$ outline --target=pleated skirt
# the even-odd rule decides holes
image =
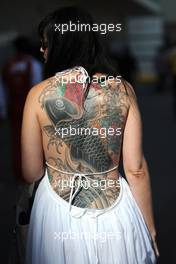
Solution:
[[[69,203],[55,193],[50,184],[46,169],[45,175],[41,181],[37,190],[33,204],[28,232],[26,251],[26,264],[117,264],[151,264],[156,263],[156,258],[152,246],[152,242],[150,234],[145,222],[142,214],[134,198],[126,180],[119,174],[120,189],[120,193],[113,205],[106,209],[91,209],[79,208],[72,205],[69,212]]]

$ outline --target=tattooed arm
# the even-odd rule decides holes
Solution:
[[[40,85],[33,87],[28,94],[25,104],[23,115],[22,130],[21,140],[22,162],[22,166],[23,176],[25,180],[26,181],[30,183],[31,183],[39,179],[43,176],[44,172],[43,159],[43,153],[41,133],[40,128],[37,117],[37,95],[36,97],[37,90]]]
[[[124,133],[123,148],[123,158],[124,170],[132,192],[134,196],[136,201],[140,208],[143,214],[146,223],[154,241],[155,239],[156,233],[153,216],[152,203],[152,199],[149,173],[147,163],[143,153],[142,146],[142,126],[141,117],[138,106],[137,99],[134,92],[133,88],[128,84],[128,88],[130,103],[129,113],[127,119]]]

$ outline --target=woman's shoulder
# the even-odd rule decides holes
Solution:
[[[45,88],[52,85],[54,82],[55,76],[48,78],[35,85],[30,89],[29,93],[32,93],[34,95],[40,92]]]
[[[32,87],[29,91],[26,98],[26,103],[30,104],[30,106],[38,110],[41,108],[41,100],[42,94],[52,87],[53,87],[54,81],[54,76],[49,78],[45,80],[44,80],[37,84]]]
[[[56,82],[55,77],[54,75],[53,77],[51,77],[42,81],[41,82],[37,84],[32,87],[31,88],[28,93],[28,97],[29,95],[32,99],[32,97],[37,97],[35,96],[40,95],[41,92],[46,89],[53,87],[54,83]]]

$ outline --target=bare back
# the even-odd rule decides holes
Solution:
[[[82,188],[73,201],[73,205],[80,207],[95,208],[105,208],[111,205],[117,199],[119,192],[119,185],[117,184],[118,174],[118,169],[107,173],[102,173],[118,165],[120,158],[121,148],[124,128],[129,108],[129,104],[125,90],[122,84],[117,84],[115,80],[111,82],[107,81],[105,85],[101,83],[91,83],[87,97],[85,101],[83,87],[82,83],[70,83],[64,84],[59,81],[57,75],[45,81],[44,86],[37,95],[39,105],[37,114],[42,134],[43,147],[45,160],[54,167],[66,172],[75,172],[90,173],[103,172],[98,175],[91,175],[91,181],[92,185],[87,188]],[[70,193],[70,185],[65,183],[70,181],[70,176],[66,173],[62,173],[48,167],[49,180],[54,190],[64,199],[68,202]],[[73,70],[71,73],[65,73],[64,78],[72,77],[76,74]]]

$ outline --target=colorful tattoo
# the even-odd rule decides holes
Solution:
[[[125,123],[128,110],[128,104],[127,95],[124,90],[114,82],[113,84],[102,85],[98,83],[91,83],[88,95],[85,101],[83,88],[81,83],[70,83],[63,84],[54,77],[48,80],[48,84],[40,95],[39,100],[41,107],[46,113],[51,122],[43,126],[43,130],[48,137],[47,152],[48,150],[48,162],[59,169],[64,171],[86,173],[102,172],[102,174],[96,175],[91,175],[90,183],[88,188],[81,187],[78,192],[72,203],[73,205],[84,208],[105,208],[111,205],[117,199],[120,190],[118,184],[112,184],[109,187],[109,179],[117,183],[117,172],[114,177],[114,173],[103,173],[119,163],[123,133]],[[51,184],[54,190],[65,200],[69,202],[70,186],[64,186],[59,182],[70,182],[70,176],[48,168],[49,178]],[[50,146],[54,147],[55,155],[50,155]],[[68,131],[74,131],[74,133],[65,133]],[[108,187],[102,189],[102,185]],[[76,133],[79,131],[85,132],[83,133]],[[64,135],[60,132],[64,131]],[[99,133],[103,131],[107,133]],[[118,133],[113,133],[114,130]]]

